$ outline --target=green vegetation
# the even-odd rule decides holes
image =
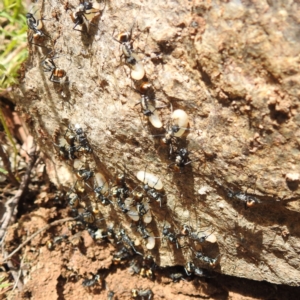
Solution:
[[[26,59],[28,55],[26,38],[27,40],[27,27],[25,15],[26,13],[21,0],[3,0],[0,4],[0,91],[12,85],[17,82],[16,78],[18,77],[18,71],[22,62]]]
[[[4,281],[5,279],[6,278],[1,276],[0,279],[0,292],[10,286],[12,286],[12,283],[7,282],[9,281]]]

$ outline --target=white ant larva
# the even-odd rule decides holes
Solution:
[[[149,120],[152,125],[156,128],[161,128],[163,125],[161,121],[157,111],[155,107],[153,105],[149,104],[148,105],[148,109],[151,113],[150,117],[149,115]]]
[[[163,188],[163,184],[161,180],[157,177],[154,174],[143,171],[138,171],[136,175],[137,179],[139,180],[150,187],[151,188],[155,188],[156,190],[160,190]]]
[[[140,80],[144,77],[145,73],[145,70],[143,64],[138,60],[138,56],[136,54],[132,53],[130,57],[126,59],[126,60],[128,64],[131,68],[131,75],[132,79],[136,80]]]
[[[206,241],[212,243],[216,243],[217,239],[216,235],[212,233],[211,234],[207,234]]]
[[[152,221],[152,217],[150,208],[149,203],[144,203],[144,208],[146,211],[147,212],[143,215],[143,219],[144,223],[148,224]]]
[[[107,181],[102,173],[98,172],[97,173],[96,172],[94,176],[98,187],[101,187],[101,193],[103,194],[108,191],[108,186]]]
[[[177,132],[173,132],[173,135],[177,137],[181,137],[187,128],[189,122],[187,113],[179,108],[172,113],[171,118],[173,120],[173,124],[177,127],[178,127],[178,131]]]
[[[149,250],[153,249],[155,246],[155,239],[152,234],[153,233],[149,233],[152,235],[148,237],[147,240],[146,248]]]
[[[79,159],[74,159],[73,164],[74,169],[78,169],[82,168],[84,163]]]
[[[126,198],[124,201],[124,208],[128,210],[126,213],[133,221],[139,221],[139,214],[136,208],[132,206],[133,200],[132,198]]]

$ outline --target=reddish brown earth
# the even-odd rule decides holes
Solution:
[[[117,249],[110,243],[106,242],[96,243],[86,231],[69,230],[66,224],[54,227],[36,237],[17,254],[12,259],[14,265],[22,270],[22,279],[24,283],[24,288],[22,292],[15,291],[7,295],[11,299],[106,299],[109,291],[113,291],[116,299],[131,299],[131,289],[151,289],[154,295],[152,299],[284,299],[296,299],[300,294],[298,288],[253,281],[213,273],[213,278],[188,278],[184,281],[174,282],[170,279],[171,268],[158,269],[154,270],[154,279],[152,280],[133,273],[130,267],[130,262],[140,258],[137,255],[127,262],[118,265],[113,262],[113,254]],[[46,192],[41,192],[35,201],[30,200],[20,206],[22,210],[32,210],[20,216],[18,222],[10,227],[6,237],[5,246],[9,253],[25,238],[55,219],[68,217],[68,208],[62,208],[55,203],[54,195]],[[91,277],[96,274],[100,274],[101,280],[92,287],[88,288],[82,286],[83,278]],[[55,236],[67,235],[63,242],[55,244],[52,250],[48,250],[47,243],[55,237]]]

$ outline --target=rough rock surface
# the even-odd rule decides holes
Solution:
[[[101,171],[110,183],[126,167],[126,173],[133,189],[139,184],[134,175],[137,171],[146,169],[162,179],[166,196],[161,209],[158,203],[150,203],[154,219],[148,227],[158,238],[167,221],[177,233],[186,223],[199,233],[209,229],[214,230],[218,242],[198,244],[187,238],[180,238],[179,243],[187,247],[178,249],[166,239],[156,238],[156,248],[151,253],[159,265],[185,265],[187,261],[194,261],[197,266],[208,267],[195,259],[194,248],[213,258],[220,257],[215,271],[240,277],[280,284],[300,285],[299,253],[300,249],[299,196],[299,107],[298,103],[299,91],[299,4],[292,1],[152,1],[107,1],[105,8],[89,30],[89,35],[72,29],[74,25],[62,2],[50,0],[43,3],[44,31],[51,36],[52,41],[46,38],[43,44],[49,48],[31,46],[31,55],[25,67],[25,73],[20,89],[15,95],[16,102],[24,113],[37,142],[46,155],[48,168],[53,181],[67,190],[74,182],[72,167],[56,158],[57,149],[53,144],[53,136],[63,135],[67,125],[81,124],[93,149],[93,154],[86,157],[86,162],[93,171]],[[130,87],[139,88],[130,77],[130,69],[123,62],[121,46],[112,37],[129,30],[133,22],[133,46],[145,68],[147,78],[152,85],[160,115],[165,126],[170,120],[171,108],[185,110],[190,117],[189,128],[179,142],[181,147],[189,148],[192,163],[184,167],[182,173],[176,172],[169,166],[168,148],[159,143],[165,129],[155,129],[140,112],[140,105],[136,106],[141,96]],[[68,74],[64,84],[53,83],[48,79],[51,73],[44,73],[41,64],[43,58],[52,48],[57,55],[54,63]],[[108,207],[104,214],[109,217],[105,222],[113,222],[126,228],[132,238],[140,236],[130,226],[131,220],[115,207]],[[244,201],[237,199],[239,195],[250,197],[258,204],[245,210]],[[76,0],[70,0],[68,6],[74,10],[80,3]]]

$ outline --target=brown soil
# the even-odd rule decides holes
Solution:
[[[153,293],[153,299],[251,299],[296,299],[300,294],[299,288],[278,285],[227,276],[211,272],[212,278],[186,277],[178,282],[174,282],[169,276],[175,272],[183,272],[183,267],[155,268],[153,278],[144,278],[139,274],[134,274],[132,263],[136,262],[141,263],[141,258],[138,254],[128,260],[117,264],[113,260],[113,255],[118,247],[104,240],[100,243],[95,242],[85,230],[71,230],[64,224],[41,234],[35,238],[18,253],[14,256],[12,260],[17,269],[21,268],[24,287],[23,292],[9,294],[12,299],[107,299],[108,292],[113,291],[115,299],[132,299],[131,289],[151,289]],[[5,240],[6,250],[10,253],[23,240],[25,236],[29,236],[36,231],[54,220],[67,217],[69,209],[58,205],[54,198],[54,194],[42,192],[33,203],[40,207],[32,210],[32,205],[22,203],[22,211],[33,210],[21,215],[17,224],[10,227]],[[85,278],[91,279],[96,274],[100,274],[100,279],[91,287],[85,287],[81,284]],[[62,242],[54,244],[52,248],[48,248],[48,243],[58,236],[64,236]]]

